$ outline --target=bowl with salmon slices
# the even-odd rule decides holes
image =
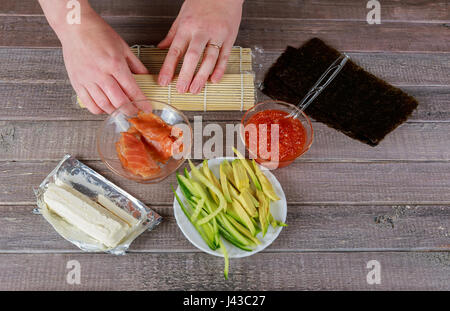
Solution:
[[[150,99],[145,99],[124,104],[110,115],[102,123],[97,133],[97,149],[103,163],[114,173],[125,178],[141,183],[157,183],[164,179],[178,169],[190,153],[193,138],[192,129],[188,119],[180,110],[163,102]]]

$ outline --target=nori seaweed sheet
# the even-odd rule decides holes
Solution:
[[[341,71],[319,96],[306,108],[305,113],[318,121],[338,130],[351,137],[373,146],[377,145],[384,137],[407,119],[418,104],[416,100],[399,89],[394,87],[361,68],[349,59]],[[318,38],[313,38],[298,49],[289,46],[267,72],[263,84],[262,92],[274,99],[285,101],[295,105],[299,103],[320,77],[341,54],[333,48],[328,46]]]

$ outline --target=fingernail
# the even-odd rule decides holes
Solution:
[[[217,76],[211,76],[210,81],[213,83],[217,83],[220,81],[215,77]]]
[[[190,88],[190,92],[193,94],[198,94],[200,92],[201,88],[201,86],[197,83],[193,83]]]
[[[177,91],[180,93],[186,93],[188,89],[188,84],[184,82],[180,82],[179,80],[179,84],[177,86]]]
[[[170,82],[170,81],[169,77],[165,76],[161,76],[159,79],[159,84],[162,86],[168,86]]]

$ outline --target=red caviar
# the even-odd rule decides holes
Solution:
[[[291,117],[287,118],[288,113],[280,110],[265,110],[257,113],[252,116],[245,125],[246,130],[252,124],[256,125],[257,139],[253,139],[250,141],[251,134],[250,130],[245,132],[245,142],[250,151],[257,149],[257,157],[262,160],[272,160],[271,155],[273,152],[272,148],[277,147],[272,145],[272,129],[271,125],[275,124],[278,125],[279,137],[278,149],[279,151],[279,162],[287,161],[291,161],[298,157],[303,151],[305,146],[307,133],[300,120]],[[267,132],[267,139],[261,137],[265,132]],[[261,144],[267,144],[266,148],[261,148]]]

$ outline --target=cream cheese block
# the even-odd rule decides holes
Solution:
[[[139,220],[134,217],[126,211],[118,206],[109,199],[106,197],[100,194],[97,199],[99,204],[121,219],[125,221],[126,223],[132,227],[138,224]]]
[[[126,222],[115,215],[108,210],[77,191],[67,186],[59,186],[55,184],[49,184],[48,188],[44,194],[44,200],[50,210],[66,220],[69,223],[108,247],[112,248],[118,245],[129,232],[131,227]]]

